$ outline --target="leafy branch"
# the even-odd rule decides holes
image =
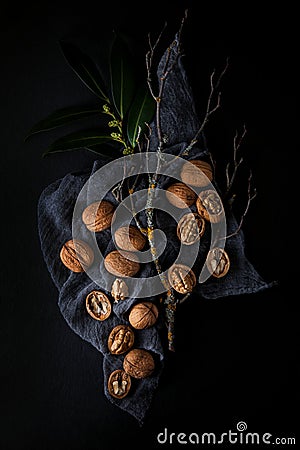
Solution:
[[[145,130],[147,122],[151,120],[154,113],[155,104],[145,81],[138,81],[138,88],[135,90],[135,84],[139,78],[138,69],[130,57],[130,52],[124,41],[119,35],[115,34],[110,50],[109,65],[104,69],[109,75],[109,87],[93,59],[71,42],[60,41],[60,47],[66,61],[81,81],[96,97],[96,105],[68,107],[55,111],[32,127],[25,138],[25,141],[36,134],[67,125],[80,120],[95,117],[107,117],[106,125],[100,124],[95,128],[81,130],[68,134],[54,141],[42,155],[45,156],[54,153],[81,149],[85,149],[113,159],[122,154],[132,154],[136,149],[139,130]],[[111,144],[115,147],[116,152],[112,150]],[[110,146],[103,146],[103,144],[110,144]]]

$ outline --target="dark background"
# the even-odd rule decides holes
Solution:
[[[222,433],[234,428],[238,420],[246,421],[250,432],[272,433],[274,437],[288,437],[296,435],[296,330],[298,326],[295,303],[297,233],[297,222],[294,215],[293,185],[297,136],[295,112],[296,76],[296,29],[294,25],[295,13],[287,3],[277,11],[275,5],[265,11],[255,4],[232,7],[205,6],[202,2],[156,1],[135,6],[127,2],[113,2],[104,5],[86,2],[79,5],[26,6],[5,5],[1,17],[1,179],[2,183],[1,356],[1,388],[0,446],[4,449],[113,449],[123,445],[135,448],[156,448],[156,437],[166,426],[170,432]],[[56,109],[95,100],[67,65],[59,49],[58,39],[70,36],[92,46],[98,36],[118,27],[145,46],[148,32],[158,33],[167,20],[167,35],[172,39],[187,6],[190,10],[183,38],[187,69],[199,113],[203,112],[209,90],[209,76],[214,67],[221,69],[228,55],[231,64],[223,82],[222,109],[217,112],[207,129],[208,145],[218,161],[224,161],[231,157],[233,134],[245,124],[249,130],[242,150],[246,168],[252,168],[254,184],[258,192],[244,223],[247,256],[266,281],[279,280],[278,286],[262,293],[206,301],[192,297],[177,314],[177,352],[167,356],[165,369],[145,425],[140,428],[135,419],[114,406],[104,397],[102,385],[102,359],[98,352],[69,329],[57,307],[58,293],[53,285],[42,258],[37,231],[37,201],[45,186],[69,172],[91,166],[95,156],[83,150],[42,159],[41,154],[59,132],[37,136],[24,144],[23,139],[30,127]],[[246,187],[243,177],[238,188],[240,202]]]

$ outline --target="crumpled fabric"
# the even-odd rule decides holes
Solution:
[[[111,297],[112,313],[105,321],[100,322],[93,319],[86,311],[85,300],[88,293],[93,290],[99,288],[85,273],[73,273],[62,264],[59,254],[61,248],[66,241],[72,238],[72,221],[74,206],[81,190],[92,174],[105,164],[105,160],[97,159],[90,169],[82,172],[70,173],[46,187],[40,196],[38,204],[38,228],[42,252],[46,266],[58,291],[58,307],[68,326],[83,339],[95,347],[103,357],[103,391],[107,398],[118,407],[135,417],[142,425],[150,408],[152,398],[159,384],[160,376],[163,370],[167,348],[166,341],[166,329],[162,313],[154,326],[143,330],[135,330],[135,348],[143,348],[151,352],[155,360],[155,372],[145,379],[132,379],[132,387],[130,392],[124,399],[117,399],[111,396],[107,389],[108,377],[113,370],[122,368],[124,355],[112,355],[107,348],[107,338],[113,327],[119,324],[128,324],[128,312],[133,304],[142,300],[132,297],[115,303]],[[161,129],[166,141],[166,151],[175,155],[181,155],[199,128],[199,119],[196,113],[191,89],[189,85],[182,58],[178,53],[178,43],[176,35],[169,55],[173,67],[166,80],[161,105]],[[213,299],[230,295],[251,294],[270,287],[273,283],[266,283],[245,256],[245,245],[242,230],[237,235],[227,240],[225,247],[231,262],[231,268],[225,277],[218,279],[211,277],[204,283],[195,287],[194,294],[207,299]],[[157,228],[167,230],[170,240],[161,258],[161,266],[170,266],[178,251],[178,241],[173,223],[165,218],[161,213],[156,213],[155,218]],[[203,135],[188,155],[187,159],[205,159],[208,154]],[[110,230],[100,232],[97,238],[98,243],[105,253],[115,249]],[[158,144],[157,130],[154,122],[150,125],[151,131],[149,151],[156,151]],[[200,253],[196,264],[201,265],[206,251],[209,247],[209,238],[204,237],[200,246]],[[230,210],[226,215],[228,235],[236,229],[237,222]],[[155,270],[152,264],[144,264],[141,277],[153,276]],[[157,69],[158,79],[163,73],[167,52],[162,57]],[[158,188],[165,189],[170,181],[168,177],[162,176],[158,180]],[[147,179],[142,177],[137,189],[147,187]],[[117,205],[115,198],[109,197],[110,201]],[[89,242],[89,233],[86,229],[86,241]],[[157,298],[147,298],[149,302]]]

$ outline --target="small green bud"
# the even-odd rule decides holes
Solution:
[[[123,154],[125,155],[129,155],[134,153],[134,150],[130,147],[126,147],[125,149],[124,147]]]
[[[113,132],[112,134],[111,132],[111,137],[116,140],[120,140],[119,141],[121,140],[121,135],[122,134],[118,133]]]
[[[119,121],[117,120],[113,120],[109,122],[108,125],[110,127],[118,127],[119,125]]]

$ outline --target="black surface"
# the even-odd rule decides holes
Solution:
[[[295,116],[296,64],[294,13],[290,8],[269,11],[243,6],[232,11],[198,6],[198,2],[185,3],[191,8],[184,39],[187,69],[194,90],[197,107],[202,110],[208,91],[208,79],[213,67],[222,67],[226,57],[230,56],[230,68],[224,80],[222,109],[216,114],[207,130],[208,143],[217,158],[223,161],[230,156],[232,139],[235,129],[247,123],[248,135],[243,149],[246,167],[251,166],[258,194],[244,222],[247,256],[267,281],[279,280],[279,286],[259,294],[208,301],[193,297],[181,307],[177,317],[177,352],[168,356],[164,373],[147,421],[141,429],[134,419],[111,404],[103,395],[101,355],[68,328],[57,308],[57,293],[43,262],[38,239],[36,210],[39,195],[48,184],[70,172],[92,164],[95,157],[84,150],[41,159],[41,153],[59,132],[37,136],[24,145],[23,139],[30,127],[54,109],[94,100],[91,93],[81,84],[66,63],[59,50],[58,39],[69,35],[88,43],[99,34],[119,26],[135,38],[146,35],[148,31],[159,31],[166,19],[171,37],[183,13],[182,2],[172,2],[172,8],[163,2],[153,2],[151,7],[141,8],[115,2],[104,7],[83,4],[79,6],[46,7],[44,11],[28,7],[16,15],[10,7],[1,18],[1,162],[2,200],[1,339],[1,400],[0,441],[2,449],[113,449],[123,444],[135,448],[165,448],[155,438],[165,427],[171,432],[222,433],[234,428],[243,419],[251,432],[272,433],[274,437],[290,437],[296,434],[295,400],[297,383],[296,336],[298,325],[294,287],[297,282],[296,248],[297,244],[297,224],[289,209],[292,192],[297,129]]]

